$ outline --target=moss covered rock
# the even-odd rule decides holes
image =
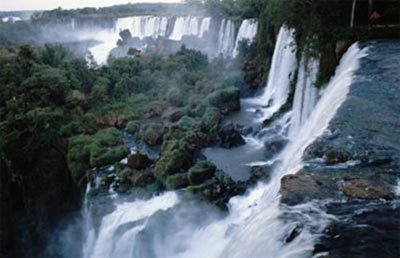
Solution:
[[[152,162],[150,158],[146,155],[139,152],[129,156],[128,159],[128,167],[132,169],[135,169],[140,170],[145,168]]]
[[[126,128],[129,133],[133,135],[135,134],[139,131],[140,127],[140,122],[136,120],[132,120],[134,121],[129,121],[127,124]]]
[[[179,173],[182,170],[189,168],[192,163],[190,154],[186,151],[185,146],[180,145],[179,141],[175,140],[171,140],[163,145],[163,150],[160,158],[156,164],[155,171],[155,175],[160,181],[165,182],[167,176]]]
[[[165,185],[168,190],[173,190],[186,187],[189,185],[188,175],[187,173],[183,173],[181,174],[177,174],[169,176],[167,178]]]
[[[216,167],[215,165],[208,161],[201,161],[197,163],[189,170],[188,175],[189,180],[190,184],[195,185],[196,185],[200,184],[209,179],[213,177],[215,173]]]
[[[209,95],[207,98],[208,103],[212,106],[218,108],[223,114],[235,111],[240,111],[240,90],[236,88],[232,87],[217,91]]]

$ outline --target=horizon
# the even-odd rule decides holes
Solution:
[[[26,11],[37,11],[52,10],[60,7],[63,9],[76,9],[88,7],[93,7],[98,8],[133,3],[131,4],[150,3],[182,3],[184,0],[71,0],[67,1],[63,0],[43,0],[39,2],[35,0],[16,0],[12,1],[0,1],[0,11],[3,12]]]

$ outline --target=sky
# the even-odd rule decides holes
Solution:
[[[181,2],[181,0],[0,0],[0,11],[30,10],[47,10],[54,9],[58,7],[62,7],[64,9],[68,9],[86,7],[99,7],[110,6],[118,4],[135,3],[163,2]]]

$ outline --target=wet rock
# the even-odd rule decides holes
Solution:
[[[265,182],[269,181],[272,170],[272,167],[270,166],[253,166],[250,171],[250,177],[248,181],[249,184],[254,184],[260,180]]]
[[[152,161],[148,156],[139,152],[129,156],[128,159],[128,167],[130,167],[132,169],[140,170],[146,168]]]
[[[226,148],[230,148],[238,146],[245,144],[245,142],[242,136],[236,130],[231,122],[228,122],[223,125],[222,126],[218,132],[218,135],[221,140],[221,146]]]
[[[236,130],[242,135],[248,135],[252,133],[253,132],[253,128],[251,127],[245,127],[247,126],[237,124],[235,127]]]
[[[282,150],[286,144],[287,144],[288,140],[282,137],[275,137],[273,138],[268,140],[264,142],[264,145],[266,149],[265,154],[266,158],[269,159]]]
[[[299,173],[297,174],[284,176],[281,180],[281,187],[280,191],[282,195],[282,202],[292,205],[308,201],[315,199],[320,199],[326,197],[327,195],[322,189],[322,183],[311,176],[307,174]]]
[[[190,184],[197,185],[202,183],[208,179],[212,178],[215,174],[216,166],[210,162],[206,161],[200,161],[190,169],[188,173],[188,177]]]
[[[366,199],[386,199],[390,200],[395,198],[394,194],[388,191],[377,185],[374,185],[370,182],[366,180],[362,179],[356,179],[350,181],[344,182],[343,187],[343,192],[347,195],[355,198]]]

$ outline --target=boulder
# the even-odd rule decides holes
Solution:
[[[185,114],[182,110],[174,108],[170,108],[163,113],[162,118],[170,121],[174,123],[175,122],[179,121]]]
[[[169,176],[168,176],[165,184],[167,189],[169,190],[173,190],[186,187],[189,185],[188,175],[187,173],[183,173],[181,174],[177,174]]]
[[[272,171],[272,167],[270,166],[253,166],[250,171],[250,177],[248,181],[251,184],[253,184],[261,180],[263,181],[267,181],[271,178],[270,177]]]
[[[307,174],[299,173],[297,174],[284,176],[281,180],[281,187],[280,192],[282,196],[282,202],[290,205],[294,205],[316,199],[324,198],[324,195],[321,189],[321,183],[311,176]]]
[[[133,170],[131,178],[132,186],[135,187],[144,187],[152,183],[156,180],[151,170],[144,170],[140,171],[136,170]]]
[[[394,194],[382,188],[377,185],[374,185],[370,182],[364,179],[355,179],[345,182],[344,182],[342,190],[346,195],[356,198],[365,199],[384,199],[391,200],[395,198]]]
[[[140,122],[136,120],[132,120],[127,123],[126,128],[129,133],[133,135],[137,133],[139,131],[140,127]]]
[[[275,137],[273,138],[268,140],[264,142],[265,149],[265,157],[268,159],[272,158],[272,157],[283,149],[286,144],[287,144],[288,140],[283,138],[284,137]]]
[[[240,134],[236,130],[231,122],[228,122],[223,125],[222,126],[218,132],[218,135],[221,140],[221,146],[226,148],[230,148],[238,146],[245,144],[245,141]]]
[[[213,177],[215,173],[216,167],[215,165],[208,161],[201,161],[197,163],[189,170],[188,174],[188,178],[191,185],[196,185],[200,184],[209,179]]]
[[[129,156],[128,159],[128,167],[132,169],[140,170],[146,168],[152,161],[148,156],[139,152]]]

